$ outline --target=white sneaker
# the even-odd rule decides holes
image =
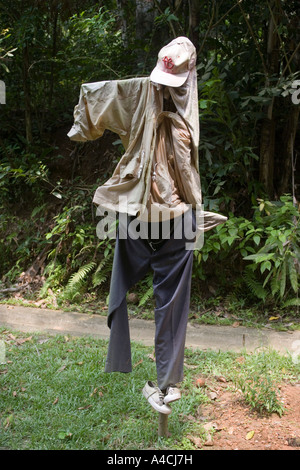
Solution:
[[[164,396],[160,389],[154,385],[152,381],[148,381],[145,385],[142,392],[145,397],[148,401],[151,406],[157,411],[164,414],[170,414],[172,410],[171,409],[168,405],[164,403]]]
[[[173,386],[169,386],[166,390],[164,398],[164,403],[167,404],[180,399],[181,397],[181,393],[179,389],[177,387]]]

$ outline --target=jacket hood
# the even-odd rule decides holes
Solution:
[[[179,114],[184,120],[188,127],[195,146],[198,148],[199,144],[199,116],[198,99],[197,76],[196,68],[194,67],[190,71],[188,77],[186,81],[182,86],[177,88],[173,87],[169,87],[169,90],[174,103]]]

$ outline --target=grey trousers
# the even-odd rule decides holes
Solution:
[[[174,230],[169,239],[163,240],[157,245],[153,245],[144,239],[121,239],[118,233],[116,241],[110,290],[108,317],[108,325],[111,330],[108,351],[105,368],[105,372],[132,372],[129,324],[126,299],[126,292],[147,274],[148,270],[153,269],[153,288],[156,305],[155,312],[155,348],[157,379],[159,389],[165,389],[168,385],[180,382],[183,378],[183,370],[186,330],[189,312],[193,251],[186,249],[186,239],[183,232],[182,239],[175,239]],[[191,211],[181,217],[177,217],[174,222],[175,230],[177,224],[183,224],[187,217],[191,217],[194,225],[194,215]]]

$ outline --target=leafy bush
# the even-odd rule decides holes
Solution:
[[[56,287],[59,288],[59,297],[62,301],[66,300],[74,302],[78,302],[82,300],[84,295],[92,290],[97,290],[108,279],[112,266],[113,241],[108,239],[99,241],[96,236],[96,228],[90,219],[83,223],[81,219],[87,217],[87,210],[89,210],[89,204],[77,197],[76,202],[81,203],[71,206],[67,206],[54,219],[55,223],[51,231],[46,234],[46,239],[52,242],[52,247],[48,254],[48,261],[53,268],[47,272],[48,276],[46,282],[46,286],[53,288],[53,282],[56,283]],[[59,281],[57,284],[57,276],[53,276],[53,271],[57,266],[61,267],[56,271],[59,275]]]
[[[282,196],[279,203],[260,200],[259,210],[256,214],[257,223],[261,225],[261,233],[256,234],[258,245],[262,247],[255,253],[245,256],[243,259],[253,261],[248,267],[254,271],[259,270],[260,274],[264,277],[263,288],[269,287],[273,297],[282,299],[287,297],[290,292],[296,296],[298,293],[298,285],[300,270],[300,250],[299,246],[300,238],[299,213],[289,196]],[[299,297],[294,299],[294,304],[299,304]],[[268,295],[267,289],[264,296]],[[289,306],[293,303],[289,301]]]
[[[272,299],[283,305],[299,305],[298,291],[300,268],[299,262],[300,256],[299,244],[300,238],[299,213],[292,200],[291,196],[285,195],[277,202],[258,200],[259,204],[254,208],[253,221],[240,217],[230,217],[226,223],[217,227],[212,233],[207,236],[201,252],[195,252],[196,261],[195,276],[204,280],[206,276],[204,263],[209,259],[215,264],[220,263],[223,267],[221,273],[226,276],[230,273],[241,277],[250,291],[255,297],[264,301]]]

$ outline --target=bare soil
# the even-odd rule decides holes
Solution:
[[[228,384],[220,383],[215,391],[218,397],[198,410],[198,418],[202,421],[207,432],[207,441],[200,446],[204,450],[300,450],[300,383],[294,384],[284,383],[279,386],[280,398],[286,410],[281,417],[276,413],[262,415],[254,411],[246,403],[240,391],[228,391]],[[197,436],[189,436],[190,440],[195,444],[199,443]]]

